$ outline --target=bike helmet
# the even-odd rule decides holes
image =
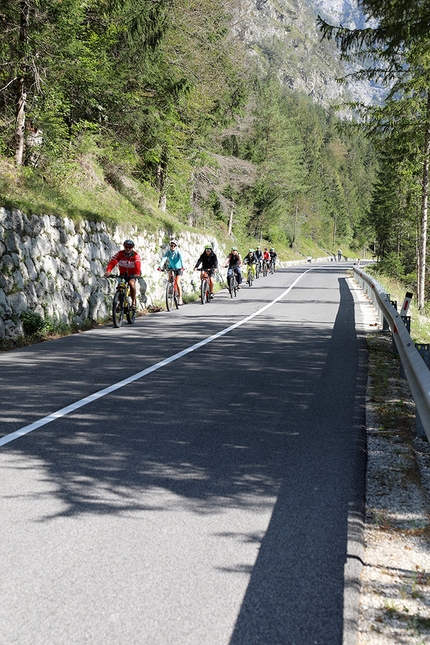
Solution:
[[[214,249],[212,248],[214,247],[210,244],[208,244],[205,246],[205,250],[209,249],[210,250]]]
[[[176,239],[171,239],[169,243],[170,245],[175,244],[173,245],[178,246],[178,243]]]
[[[237,251],[238,250],[237,247],[231,247],[231,251]]]
[[[274,247],[272,247],[271,246],[270,251],[274,251]]]
[[[254,249],[249,249],[249,253],[254,253]]]
[[[134,247],[135,245],[134,241],[133,241],[129,239],[128,239],[123,242],[124,247],[125,246],[129,246]]]

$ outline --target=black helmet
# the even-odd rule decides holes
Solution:
[[[129,239],[128,239],[123,242],[124,247],[125,246],[129,246],[134,247],[135,245],[134,241],[133,241]]]

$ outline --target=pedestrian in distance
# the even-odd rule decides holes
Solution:
[[[175,284],[178,292],[179,300],[179,305],[183,305],[181,281],[181,276],[184,270],[184,267],[182,255],[178,248],[178,244],[176,239],[170,239],[169,248],[164,254],[159,264],[158,269],[160,272],[163,268],[174,273],[175,279]]]
[[[127,277],[130,290],[130,294],[132,301],[132,308],[136,310],[136,279],[140,277],[141,271],[141,257],[134,249],[135,243],[130,239],[126,239],[123,244],[124,248],[115,254],[111,259],[105,271],[105,277],[110,277],[113,268],[118,265],[120,275],[126,277]]]

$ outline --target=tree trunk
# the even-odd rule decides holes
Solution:
[[[420,229],[420,234],[418,252],[417,281],[417,290],[418,310],[423,312],[425,301],[426,256],[427,237],[428,201],[429,175],[430,139],[430,91],[427,97],[426,119],[425,128],[424,153],[423,166],[422,191]]]
[[[24,78],[22,75],[18,80],[18,87],[16,101],[16,110],[15,133],[15,159],[16,165],[21,166],[23,163],[25,143],[25,136],[26,118],[25,114],[26,100],[26,94],[25,89]]]
[[[167,203],[167,174],[168,160],[166,151],[164,150],[162,154],[161,159],[157,167],[157,187],[159,194],[159,201],[158,205],[161,211],[164,212],[166,211]]]
[[[192,227],[195,225],[194,208],[196,199],[195,186],[195,175],[193,171],[191,174],[190,180],[191,184],[190,197],[190,211],[188,215],[188,225]]]
[[[25,71],[27,67],[25,61],[26,51],[25,51],[28,40],[29,18],[29,6],[26,0],[23,0],[20,4],[20,31],[19,38],[21,54],[21,71],[18,77],[16,100],[15,144],[15,160],[17,165],[22,165],[24,156],[26,119],[25,113],[26,105]]]
[[[232,206],[231,208],[229,217],[228,232],[228,236],[231,236],[232,232],[233,220],[234,210]]]

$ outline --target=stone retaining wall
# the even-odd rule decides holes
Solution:
[[[162,255],[168,247],[169,235],[165,230],[153,235],[145,231],[139,233],[134,227],[123,231],[119,228],[110,229],[105,222],[76,221],[56,216],[29,216],[17,210],[9,211],[0,207],[0,338],[12,338],[24,334],[23,325],[20,316],[25,311],[30,310],[57,322],[80,325],[89,320],[99,320],[110,316],[114,282],[103,277],[106,266],[111,257],[122,247],[123,240],[130,237],[134,239],[138,251],[142,258],[142,277],[140,281],[140,301],[145,307],[163,299],[165,279],[156,269]],[[225,257],[216,240],[186,232],[179,241],[186,268],[183,278],[184,293],[189,293],[197,288],[198,274],[191,271],[205,244],[211,240],[221,262]]]

